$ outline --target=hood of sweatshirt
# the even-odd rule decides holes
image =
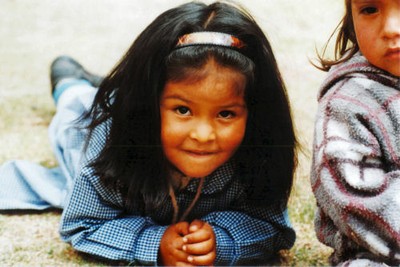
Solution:
[[[324,81],[320,89],[318,96],[318,101],[327,93],[329,89],[333,88],[336,83],[344,79],[348,79],[352,77],[363,77],[377,81],[383,84],[400,90],[400,78],[393,75],[370,64],[364,56],[358,51],[355,55],[348,60],[340,64],[332,66],[328,73],[327,77]]]

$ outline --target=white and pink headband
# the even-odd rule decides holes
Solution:
[[[229,34],[217,32],[210,32],[204,31],[206,32],[195,32],[183,35],[179,38],[175,48],[187,47],[185,46],[206,45],[212,45],[221,46],[240,49],[246,46],[246,44],[236,37]]]

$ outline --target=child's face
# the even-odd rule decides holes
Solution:
[[[211,59],[196,77],[198,79],[188,79],[177,82],[167,82],[162,93],[160,102],[161,122],[161,139],[164,152],[169,162],[187,176],[199,178],[210,174],[231,158],[241,143],[245,134],[247,118],[247,110],[244,95],[246,79],[242,74],[232,69],[219,66]]]
[[[352,0],[351,4],[354,27],[357,38],[357,42],[361,51],[370,63],[382,69],[387,71],[396,76],[400,76],[400,0]]]

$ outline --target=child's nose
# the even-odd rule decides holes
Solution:
[[[388,38],[400,38],[400,9],[398,10],[394,10],[390,12],[389,13],[386,18],[385,20],[384,27],[385,37]]]
[[[195,127],[194,126],[191,132],[190,131],[190,136],[191,138],[196,140],[199,142],[207,142],[212,141],[216,139],[216,134],[214,128],[210,123],[206,122],[198,122]]]

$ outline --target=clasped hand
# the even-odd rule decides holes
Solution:
[[[162,265],[167,266],[196,266],[200,265],[205,266],[212,266],[216,257],[216,244],[214,231],[209,224],[200,220],[196,220],[191,223],[185,222],[180,222],[169,226],[166,230],[160,242],[160,260]]]

